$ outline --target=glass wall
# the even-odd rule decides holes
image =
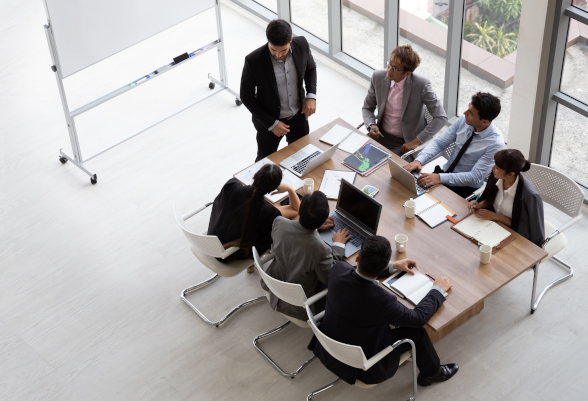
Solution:
[[[380,69],[384,68],[384,19],[385,0],[373,0],[369,1],[361,0],[342,0],[341,9],[342,39],[342,46],[343,52],[349,55],[374,69]]]
[[[581,115],[560,104],[557,107],[557,114],[553,139],[551,157],[549,165],[569,176],[583,186],[588,188],[588,132],[586,128],[588,125],[588,118]]]
[[[322,40],[328,43],[328,0],[291,0],[290,3],[291,21],[296,25],[311,33]]]
[[[277,0],[253,0],[257,3],[263,6],[277,14]]]

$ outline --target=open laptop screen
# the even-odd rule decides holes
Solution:
[[[344,212],[355,220],[355,223],[360,223],[374,235],[377,231],[382,205],[359,189],[342,178],[340,191],[336,209]]]

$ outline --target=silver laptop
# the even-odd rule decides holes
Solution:
[[[428,191],[428,188],[424,188],[418,185],[417,180],[421,174],[420,172],[414,173],[409,172],[397,163],[390,158],[389,160],[389,164],[391,175],[394,179],[398,181],[408,189],[412,191],[415,195],[419,195],[423,193]]]
[[[280,163],[281,166],[287,169],[299,177],[301,177],[309,173],[330,159],[331,159],[337,149],[339,144],[333,146],[325,152],[322,151],[315,146],[310,144],[300,150]]]
[[[335,224],[333,228],[319,231],[320,236],[327,244],[332,245],[332,241],[333,233],[340,229],[347,228],[351,237],[345,247],[345,258],[349,257],[361,249],[364,239],[368,237],[376,234],[382,209],[382,204],[375,200],[358,188],[344,179],[342,179],[336,209],[330,216],[334,219]]]

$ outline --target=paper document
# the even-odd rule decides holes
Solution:
[[[417,216],[432,228],[434,228],[448,220],[445,216],[449,215],[454,217],[455,213],[449,209],[441,202],[437,200],[427,193],[426,194],[410,199],[416,202],[415,215]]]
[[[319,140],[333,146],[334,145],[339,143],[345,139],[354,131],[350,129],[337,124],[332,128],[325,134]]]
[[[339,144],[338,149],[342,150],[348,153],[353,153],[359,149],[368,142],[370,138],[368,136],[357,133],[350,129],[340,125],[336,125],[319,139],[321,141],[331,145]]]
[[[339,194],[341,182],[342,178],[353,184],[355,180],[357,173],[355,172],[344,171],[330,170],[325,170],[321,184],[319,190],[325,194],[328,199],[337,199]]]
[[[276,164],[266,158],[264,158],[253,165],[236,174],[235,177],[245,185],[252,185],[255,173],[261,169],[264,164]],[[295,191],[303,187],[302,180],[289,171],[280,167],[282,171],[282,179],[281,183],[285,183],[291,185]],[[265,198],[272,203],[275,203],[285,198],[289,193],[284,192],[271,195],[266,193]]]
[[[454,229],[463,234],[468,238],[472,238],[481,243],[493,247],[501,243],[505,239],[509,237],[511,233],[493,221],[478,218],[473,214],[455,225]]]
[[[403,296],[415,305],[418,305],[421,301],[429,292],[433,286],[433,281],[427,276],[416,269],[412,269],[415,275],[405,274],[399,279],[390,284],[384,281],[383,284],[397,292]]]

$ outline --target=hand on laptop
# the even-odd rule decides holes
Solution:
[[[289,128],[290,126],[283,123],[284,122],[278,121],[278,123],[272,130],[272,131],[277,137],[281,137],[285,135],[290,131]]]
[[[420,171],[422,167],[422,164],[418,161],[415,160],[415,161],[409,163],[403,166],[404,169],[410,172],[417,171],[417,170]]]
[[[334,220],[333,218],[329,216],[325,221],[318,229],[319,230],[323,230],[331,228],[334,226]]]
[[[392,265],[393,269],[407,272],[411,275],[412,275],[416,274],[410,269],[414,268],[418,270],[418,268],[416,262],[412,260],[408,259],[403,259],[398,261],[392,262]]]
[[[336,242],[345,244],[351,237],[351,235],[349,235],[349,233],[348,229],[341,229],[343,230],[339,230],[333,234],[333,242]]]
[[[418,179],[417,181],[420,186],[424,188],[427,188],[436,185],[440,183],[440,176],[439,174],[429,173],[423,173]]]

